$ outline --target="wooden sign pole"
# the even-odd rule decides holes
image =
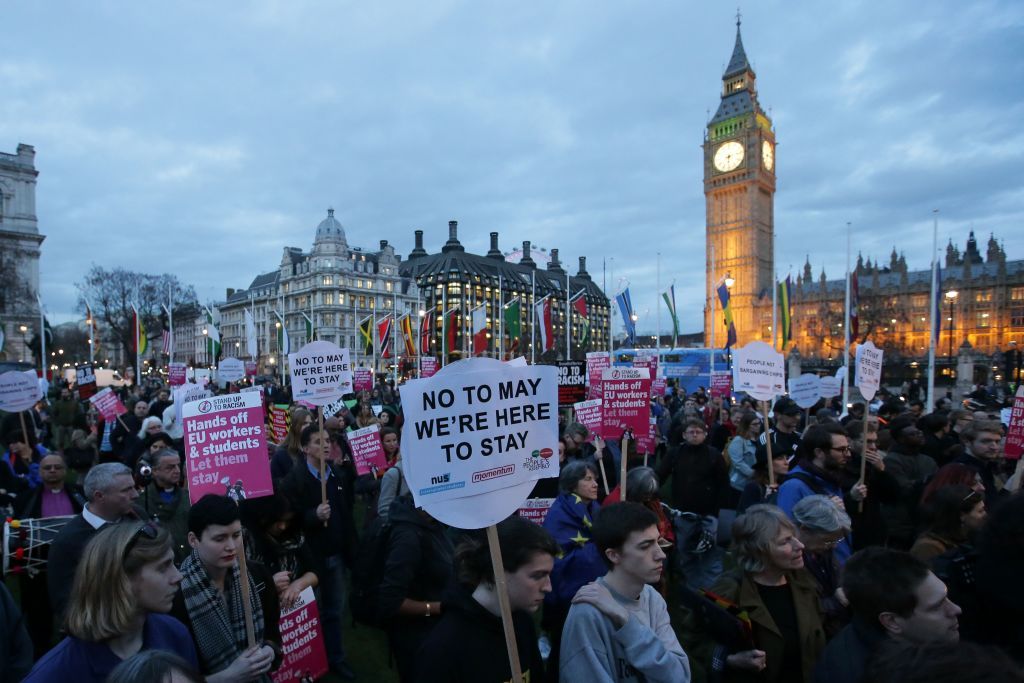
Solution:
[[[496,525],[489,525],[486,530],[495,582],[495,588],[499,603],[504,634],[506,643],[513,683],[523,683],[523,675],[521,669],[504,568]]]
[[[623,434],[621,442],[621,461],[619,486],[620,490],[620,502],[627,502],[626,485],[628,454],[628,446],[631,434],[628,428]]]
[[[773,458],[771,436],[768,424],[768,401],[761,401],[762,411],[764,418],[762,422],[766,442],[767,456],[767,467],[769,478],[769,487],[774,488],[776,484],[775,475],[773,465]]]
[[[863,426],[862,437],[862,442],[866,444],[866,436],[873,431],[877,433],[878,424],[876,415],[875,417],[870,416],[870,406]],[[864,484],[866,480],[866,453],[862,448],[860,470],[860,477],[857,485]],[[863,498],[858,504],[858,512],[863,512],[864,506]]]
[[[19,415],[20,424],[26,446],[31,447],[31,442],[27,430],[24,415],[24,411],[19,411],[18,415]]]
[[[256,644],[253,611],[251,601],[244,544],[244,540],[242,540],[238,558],[240,574],[240,586],[247,640],[249,648],[255,647]]]

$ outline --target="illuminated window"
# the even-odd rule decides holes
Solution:
[[[324,275],[322,279],[322,284],[326,286],[329,286],[333,284],[333,279],[331,275]]]
[[[327,292],[322,294],[322,303],[325,305],[334,305],[334,296],[333,292]]]
[[[987,328],[991,327],[992,320],[990,312],[976,312],[976,327],[980,329]]]
[[[992,290],[980,290],[975,293],[975,302],[980,303],[992,302]]]
[[[1024,287],[1012,287],[1010,294],[1010,301],[1024,301]]]

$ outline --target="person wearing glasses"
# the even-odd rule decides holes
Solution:
[[[46,683],[72,680],[78,683],[101,683],[124,660],[144,650],[163,650],[175,654],[193,668],[198,668],[197,654],[187,629],[169,614],[183,576],[174,565],[171,538],[167,531],[150,522],[125,523],[107,526],[97,533],[87,545],[76,570],[65,625],[68,636],[39,661],[23,681],[30,683]]]
[[[862,483],[855,483],[846,491],[844,469],[852,457],[847,434],[837,422],[810,426],[804,433],[798,452],[798,464],[790,472],[785,482],[780,486],[777,504],[792,520],[795,505],[802,499],[810,495],[824,495],[834,500],[837,506],[846,511],[844,497],[848,497],[851,503],[858,503],[868,496],[867,486]],[[852,552],[848,538],[836,546],[835,556],[842,565]]]
[[[835,549],[851,532],[851,519],[832,499],[823,495],[811,495],[800,500],[794,507],[794,519],[798,528],[798,536],[804,547],[804,566],[817,582],[824,613],[823,621],[827,637],[833,637],[849,621],[848,604],[840,585],[841,571],[835,556]]]
[[[188,541],[188,515],[190,508],[188,490],[182,485],[181,472],[181,457],[177,450],[169,447],[164,447],[148,454],[142,458],[151,471],[152,481],[144,488],[141,498],[142,506],[148,518],[156,518],[170,533],[173,539],[176,563],[180,564],[191,551]]]

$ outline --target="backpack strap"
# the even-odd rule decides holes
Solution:
[[[796,479],[802,482],[810,488],[815,494],[822,495],[829,495],[828,493],[817,479],[804,472],[794,472],[789,474],[787,479]]]

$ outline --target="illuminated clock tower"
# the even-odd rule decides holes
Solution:
[[[731,300],[738,347],[758,339],[771,342],[771,297],[774,278],[774,229],[773,204],[776,185],[775,170],[775,138],[772,123],[758,102],[755,74],[747,59],[740,35],[740,22],[737,16],[737,32],[733,53],[722,79],[723,87],[719,108],[707,126],[704,144],[704,190],[706,201],[706,252],[705,345],[711,345],[711,297],[716,295],[717,286],[727,277],[732,279]],[[715,298],[715,344],[719,349],[726,344],[726,331],[720,301]]]

